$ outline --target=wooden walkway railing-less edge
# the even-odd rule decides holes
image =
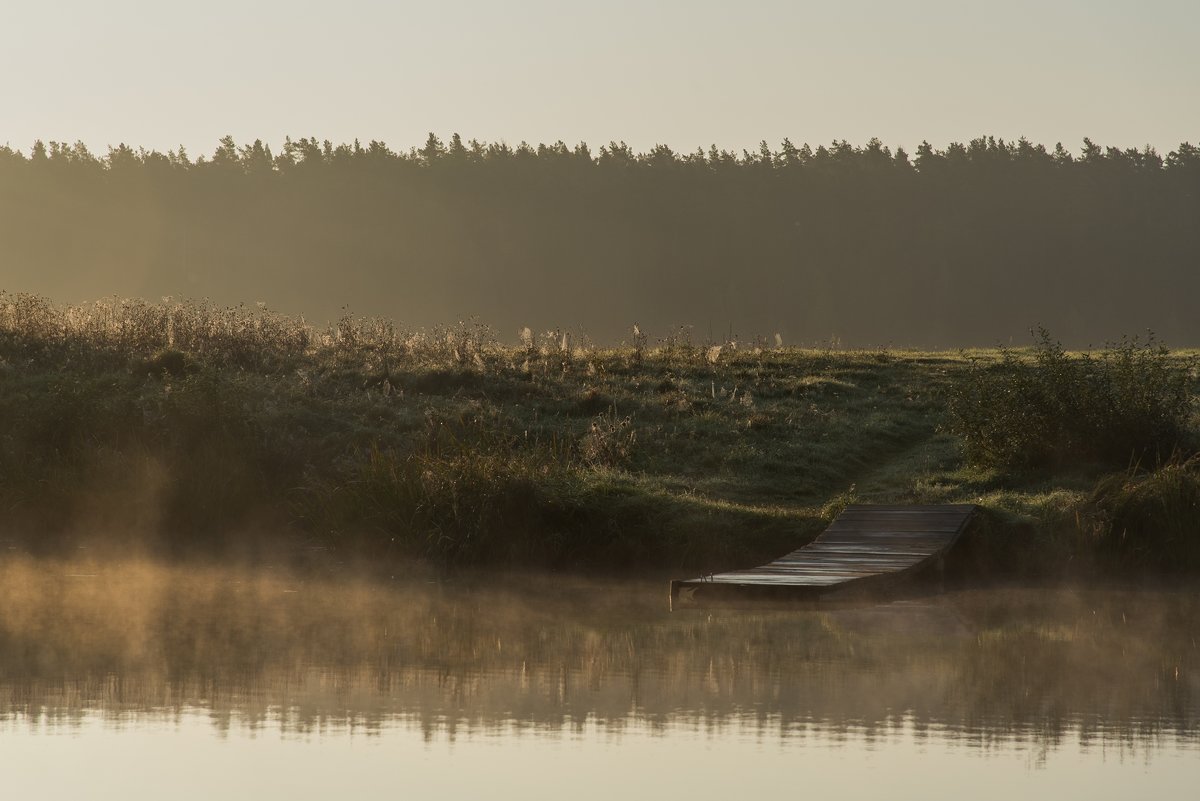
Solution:
[[[671,604],[673,609],[753,600],[810,601],[858,590],[880,589],[888,582],[912,574],[932,564],[940,565],[946,551],[958,540],[977,508],[970,504],[911,506],[889,505],[849,505],[825,531],[804,547],[760,567],[671,582]]]

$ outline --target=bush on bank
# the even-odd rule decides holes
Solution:
[[[948,429],[962,439],[968,459],[974,464],[1009,469],[1061,467],[1090,462],[1120,469],[1139,462],[1160,463],[1181,448],[1189,447],[1195,359],[1180,359],[1151,337],[1146,340],[1128,339],[1095,353],[1069,354],[1041,328],[1031,354],[1003,348],[999,362],[973,366],[951,390],[948,400]]]

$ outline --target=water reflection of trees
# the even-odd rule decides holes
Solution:
[[[8,718],[66,723],[97,711],[119,722],[205,709],[217,727],[266,726],[301,732],[351,725],[372,731],[394,722],[419,727],[430,736],[491,729],[581,729],[595,721],[614,731],[630,725],[754,731],[771,736],[858,732],[881,737],[901,726],[923,737],[934,731],[981,745],[1029,737],[1051,747],[1068,734],[1087,742],[1137,741],[1194,736],[1200,708],[1200,672],[1195,651],[1200,597],[1191,593],[1114,591],[980,591],[942,597],[934,602],[823,612],[738,612],[669,614],[658,582],[616,583],[547,577],[380,586],[359,582],[306,579],[265,571],[158,567],[144,563],[88,567],[16,561],[0,569],[0,714]]]

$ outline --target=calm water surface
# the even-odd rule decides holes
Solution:
[[[1194,798],[1200,785],[1200,592],[1016,590],[949,593],[926,601],[819,612],[667,612],[665,582],[611,582],[540,576],[375,583],[293,576],[281,570],[165,567],[148,562],[68,563],[12,558],[0,564],[0,758],[10,798],[487,798],[496,799],[659,797],[726,798],[765,793],[855,799],[886,793],[887,798]]]

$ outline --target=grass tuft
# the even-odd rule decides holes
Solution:
[[[1185,459],[1177,456],[1154,469],[1144,470],[1136,468],[1100,479],[1088,501],[1082,520],[1086,530],[1101,546],[1110,566],[1127,572],[1131,568],[1160,572],[1187,572],[1200,564],[1200,455]]]

